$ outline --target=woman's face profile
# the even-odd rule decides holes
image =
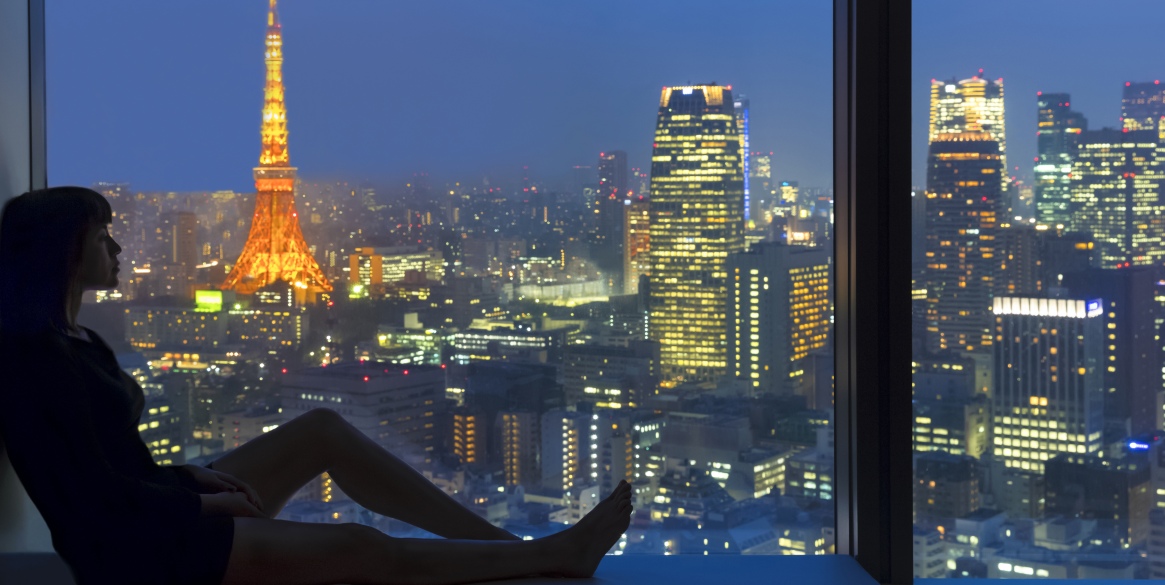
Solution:
[[[96,225],[88,228],[81,245],[81,257],[77,277],[82,290],[115,288],[119,283],[118,279],[119,263],[116,257],[122,250],[109,233],[107,225]]]

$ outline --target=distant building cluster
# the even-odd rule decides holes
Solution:
[[[913,389],[915,577],[1060,578],[1132,579],[1165,577],[1165,484],[1156,471],[1164,462],[1165,353],[1160,342],[1165,316],[1165,219],[1161,188],[1165,177],[1164,90],[1158,82],[1124,84],[1121,128],[1089,129],[1086,117],[1074,110],[1068,93],[1036,94],[1038,151],[1031,190],[1008,175],[1002,79],[991,81],[979,74],[969,79],[932,82],[926,186],[914,192],[914,332]]]
[[[89,296],[88,318],[115,343],[124,367],[148,392],[140,433],[158,463],[206,463],[314,409],[329,408],[481,516],[524,537],[538,537],[578,521],[624,478],[633,484],[638,513],[615,554],[824,554],[834,552],[832,191],[773,179],[774,155],[750,149],[750,100],[719,84],[668,86],[660,93],[650,169],[635,168],[624,150],[601,151],[594,165],[575,168],[575,184],[550,188],[522,167],[519,181],[442,182],[419,172],[402,185],[305,181],[290,164],[282,69],[282,29],[273,7],[266,37],[267,72],[260,158],[253,193],[144,193],[118,183],[97,184],[114,207],[113,233],[131,270],[116,289]],[[416,530],[361,508],[325,473],[297,492],[280,518],[316,522],[361,522],[397,535],[416,535]]]

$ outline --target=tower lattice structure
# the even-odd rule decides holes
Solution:
[[[274,282],[283,281],[310,293],[330,292],[333,288],[312,255],[302,235],[294,200],[296,168],[289,165],[288,138],[282,74],[282,33],[275,0],[269,0],[268,27],[265,41],[266,85],[261,132],[262,148],[259,164],[254,170],[256,193],[255,208],[248,238],[236,263],[220,288],[248,295]]]

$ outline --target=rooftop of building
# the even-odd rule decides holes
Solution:
[[[443,370],[445,366],[415,365],[401,365],[369,360],[363,361],[342,362],[324,366],[287,369],[282,373],[287,376],[293,376],[319,378],[325,378],[335,380],[370,382],[376,380],[401,378],[411,375],[431,374]]]
[[[959,519],[973,521],[984,521],[993,519],[1006,513],[999,510],[988,508],[980,508]]]

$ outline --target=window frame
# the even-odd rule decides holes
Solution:
[[[834,0],[834,77],[835,309],[835,453],[837,554],[851,556],[879,583],[912,583],[912,556],[909,361],[910,341],[910,206],[910,126],[911,0]],[[27,19],[27,52],[11,51],[0,53],[0,71],[21,73],[27,63],[27,87],[15,82],[0,88],[0,105],[27,101],[27,108],[0,111],[0,128],[20,127],[27,120],[27,152],[0,150],[0,179],[0,200],[48,185],[45,106],[45,0],[0,3],[0,20]],[[0,145],[24,140],[11,134]]]
[[[912,1],[906,0],[834,0],[834,26],[835,361],[835,473],[838,483],[837,517],[837,553],[851,555],[879,583],[912,583],[913,579],[910,405],[910,228],[910,85]]]

